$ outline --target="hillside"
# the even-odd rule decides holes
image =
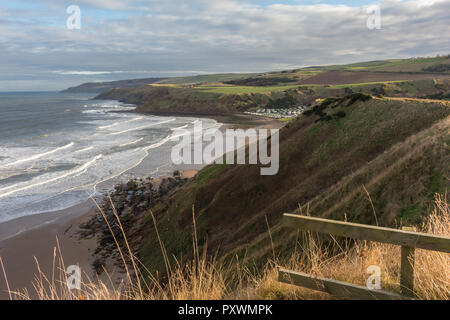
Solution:
[[[450,99],[450,57],[443,57],[404,59],[365,62],[346,65],[316,66],[298,69],[257,74],[219,74],[174,78],[169,78],[140,86],[125,87],[117,86],[101,93],[94,99],[112,99],[138,105],[138,112],[197,114],[223,114],[251,112],[261,108],[288,108],[300,105],[310,105],[318,99],[333,97],[342,97],[354,93],[365,93],[378,96],[419,98],[426,99]]]
[[[343,97],[352,93],[367,93],[373,95],[380,95],[392,97],[402,97],[444,99],[450,99],[450,78],[438,80],[436,79],[363,82],[331,85],[316,84],[306,85],[251,86],[237,85],[210,85],[188,86],[155,84],[129,89],[112,89],[99,95],[94,99],[111,99],[138,105],[137,112],[150,112],[155,114],[171,112],[189,114],[221,114],[238,113],[276,106],[283,108],[298,105],[309,105],[320,99],[331,97]],[[317,81],[320,76],[313,76]]]
[[[164,80],[166,78],[147,78],[143,79],[124,80],[105,82],[95,82],[85,83],[78,86],[68,88],[68,89],[61,91],[63,93],[99,93],[115,88],[133,88],[148,84],[149,84]]]
[[[364,62],[345,65],[315,66],[291,70],[256,73],[236,73],[214,74],[178,77],[137,79],[105,82],[99,82],[87,83],[64,90],[63,92],[78,93],[101,93],[111,89],[118,89],[135,88],[149,84],[159,84],[189,86],[211,85],[216,86],[238,86],[257,87],[310,85],[314,84],[327,85],[341,85],[359,83],[391,81],[408,81],[419,80],[448,79],[450,75],[450,59],[448,55],[443,57],[400,59]]]
[[[293,212],[308,205],[311,215],[343,220],[388,226],[418,223],[430,208],[435,192],[445,193],[450,185],[450,149],[450,108],[448,103],[392,100],[375,98],[368,99],[361,95],[353,95],[340,99],[328,99],[284,127],[280,135],[280,172],[274,176],[261,176],[258,166],[242,165],[238,166],[214,165],[206,167],[193,179],[174,192],[151,210],[156,216],[159,234],[170,257],[189,258],[192,247],[192,206],[194,204],[200,243],[208,242],[208,253],[229,261],[239,258],[239,263],[260,267],[265,264],[274,250],[281,259],[289,256],[295,246],[296,233],[280,227],[280,218],[284,212]],[[150,270],[164,273],[164,263],[151,217],[145,214],[141,232],[133,232],[133,237],[140,242],[139,256],[142,262]],[[273,245],[272,249],[267,222],[270,226]]]
[[[311,70],[334,71],[340,70],[355,71],[393,72],[416,73],[439,71],[442,69],[435,67],[442,65],[450,65],[450,55],[446,56],[428,57],[421,57],[405,59],[395,59],[371,61],[367,62],[362,62],[345,65],[315,66],[306,68],[304,69]]]
[[[308,96],[294,90],[287,92],[282,91],[290,88],[281,87],[277,88],[270,87],[255,93],[252,87],[199,87],[191,88],[157,85],[159,86],[145,86],[133,89],[114,89],[99,95],[94,99],[109,99],[118,100],[127,103],[136,104],[138,112],[164,113],[171,112],[189,114],[208,114],[215,115],[220,114],[239,113],[256,109],[267,104],[272,100],[280,99],[289,94],[293,95],[299,103],[310,103],[315,99],[311,96]],[[245,91],[250,89],[250,93]]]
[[[111,89],[137,88],[137,87],[155,83],[168,84],[176,84],[187,85],[203,83],[207,83],[233,80],[251,76],[251,74],[223,74],[203,75],[183,77],[159,78],[155,77],[151,78],[137,79],[123,80],[104,82],[95,82],[85,83],[78,86],[72,87],[62,91],[64,93],[101,93]]]

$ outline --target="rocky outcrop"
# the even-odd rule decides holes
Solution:
[[[162,179],[147,178],[145,179],[131,180],[126,183],[116,185],[113,192],[106,196],[99,205],[100,209],[97,209],[96,215],[86,223],[80,226],[81,230],[80,237],[85,238],[97,237],[98,246],[94,254],[95,258],[93,265],[99,275],[103,270],[106,260],[111,258],[119,266],[123,265],[117,249],[116,239],[128,261],[129,259],[123,232],[125,233],[128,242],[133,252],[136,252],[142,238],[140,231],[140,223],[144,215],[159,201],[172,191],[185,183],[187,179],[182,179],[178,174],[174,174],[174,177],[170,177]]]

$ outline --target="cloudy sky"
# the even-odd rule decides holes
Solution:
[[[450,53],[450,0],[384,0],[380,1],[298,0],[98,0],[0,0],[0,91],[57,90],[84,82],[135,78],[176,76],[225,72],[257,72],[287,69],[305,66],[418,56],[431,56]],[[71,5],[78,5],[81,11],[81,29],[67,29],[67,8]],[[378,4],[381,11],[381,29],[367,29],[368,7]]]

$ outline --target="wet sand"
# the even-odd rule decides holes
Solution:
[[[148,115],[163,116],[183,117],[187,117],[206,118],[213,119],[221,123],[228,128],[268,128],[275,129],[280,128],[286,124],[275,119],[265,117],[246,114],[212,114],[190,113],[164,112],[143,112],[131,111]]]
[[[82,204],[65,210],[24,217],[0,224],[0,252],[6,271],[9,285],[11,290],[26,289],[30,292],[31,298],[35,298],[32,282],[37,272],[37,268],[34,256],[38,260],[40,269],[48,276],[52,276],[53,254],[58,239],[65,266],[76,265],[81,267],[82,274],[94,279],[95,275],[92,266],[94,259],[93,254],[96,248],[97,244],[95,239],[79,239],[78,232],[80,223],[88,220],[94,213],[94,203],[90,200]],[[221,116],[205,115],[205,117],[212,118],[224,123],[220,130],[242,128],[256,128],[277,129],[286,124],[273,119],[251,117],[246,115],[229,115]],[[0,299],[9,299],[6,282],[0,269]],[[200,168],[194,168],[188,166],[180,168],[184,178],[193,178]],[[118,269],[110,266],[109,274],[117,281],[120,277]],[[202,116],[184,114],[184,116]]]
[[[34,298],[32,282],[37,272],[37,266],[34,257],[38,260],[40,269],[50,278],[52,274],[53,255],[58,239],[65,266],[76,265],[80,267],[83,274],[93,277],[94,273],[91,265],[93,261],[92,254],[96,247],[96,239],[78,239],[79,224],[90,218],[94,214],[92,210],[93,202],[87,202],[80,205],[61,211],[19,218],[15,220],[0,224],[0,252],[5,268],[9,285],[12,291],[26,288]],[[9,295],[6,291],[7,286],[2,271],[0,281],[0,299],[9,299]],[[26,228],[32,228],[26,231],[22,230]]]

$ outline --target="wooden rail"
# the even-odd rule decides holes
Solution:
[[[283,269],[279,269],[278,280],[280,282],[308,288],[313,290],[325,292],[335,296],[337,296],[348,299],[379,300],[404,300],[409,298],[398,294],[380,290],[371,290],[366,287],[341,281],[334,280],[318,277],[314,277],[305,273],[292,271]]]
[[[400,284],[402,296],[397,294],[379,290],[373,290],[360,286],[330,279],[321,278],[317,278],[307,274],[281,269],[279,271],[279,281],[305,287],[316,290],[327,292],[331,294],[345,298],[368,299],[406,299],[414,296],[414,270],[415,248],[450,253],[450,238],[442,236],[435,235],[416,232],[411,228],[405,228],[401,230],[325,219],[312,217],[289,214],[284,214],[283,219],[283,225],[289,227],[351,238],[392,244],[401,246],[401,269]]]
[[[352,223],[325,219],[306,216],[302,216],[290,214],[284,214],[283,222],[285,226],[316,232],[331,234],[351,238],[392,244],[412,248],[417,248],[450,253],[450,238],[436,235],[422,233],[406,230],[400,230],[361,224]]]

